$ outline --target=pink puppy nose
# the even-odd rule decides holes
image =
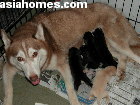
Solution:
[[[38,76],[36,75],[32,75],[32,76],[28,78],[32,81],[36,81],[38,78]]]

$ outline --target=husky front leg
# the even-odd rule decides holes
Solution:
[[[124,55],[115,50],[115,49],[108,44],[108,47],[112,54],[112,55],[118,59],[117,71],[116,74],[119,78],[119,80],[117,81],[123,80],[125,75],[124,72],[125,74],[125,70],[126,66],[125,68],[126,64],[127,56]]]
[[[14,67],[10,66],[7,62],[4,66],[3,71],[3,76],[4,90],[5,96],[4,101],[4,105],[12,105],[13,95],[13,88],[12,84],[13,78],[17,71]]]
[[[69,65],[67,64],[62,65],[59,69],[59,70],[64,79],[67,91],[69,99],[71,105],[80,105],[80,104],[77,97],[76,93],[74,89],[72,78],[72,77]]]
[[[118,60],[119,64],[118,62],[117,73],[116,74],[119,78],[119,80],[117,81],[124,80],[125,76],[125,72],[127,59],[127,56],[123,56],[123,54]]]

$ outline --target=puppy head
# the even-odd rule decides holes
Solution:
[[[110,76],[112,76],[116,75],[116,72],[117,70],[115,66],[109,66],[105,68],[105,73]]]
[[[93,36],[91,32],[86,32],[84,35],[83,40],[84,38],[84,43],[87,45],[93,38]]]
[[[80,55],[80,53],[78,49],[74,47],[73,47],[69,49],[69,57],[70,57],[74,55]]]
[[[102,35],[104,35],[104,34],[101,28],[97,28],[97,30],[96,28],[94,32],[91,33],[95,36]]]

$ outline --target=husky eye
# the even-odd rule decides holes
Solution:
[[[20,62],[24,61],[24,58],[20,57],[17,57],[17,60]]]
[[[32,56],[33,58],[37,56],[38,54],[38,52],[34,52]]]

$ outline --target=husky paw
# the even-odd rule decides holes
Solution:
[[[120,76],[119,77],[118,82],[124,80],[125,76],[125,72],[122,72]]]
[[[116,81],[121,82],[119,81],[124,80],[125,76],[125,70],[120,68],[119,69],[118,71],[117,69],[117,75],[119,79]]]

